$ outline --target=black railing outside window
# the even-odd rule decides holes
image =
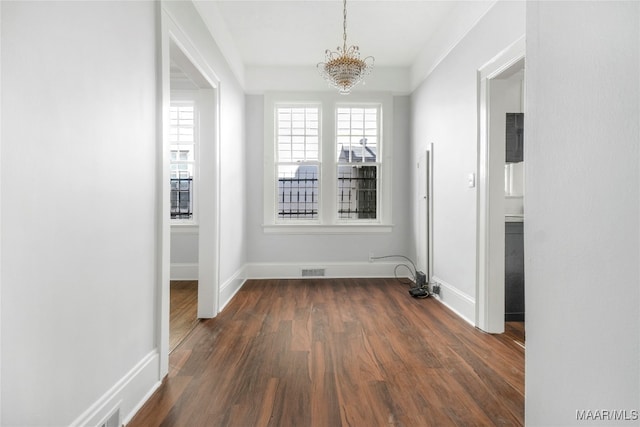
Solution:
[[[171,210],[171,219],[192,219],[193,215],[192,202],[192,194],[193,180],[191,176],[187,178],[171,178],[171,194],[170,198]]]
[[[318,176],[317,172],[305,171],[298,171],[292,176],[282,176],[278,178],[278,217],[281,219],[318,219]]]
[[[338,217],[344,219],[376,219],[377,215],[377,166],[340,166],[338,173]]]

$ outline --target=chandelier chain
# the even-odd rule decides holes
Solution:
[[[347,47],[347,15],[346,0],[344,0],[343,3],[343,49],[346,53]]]

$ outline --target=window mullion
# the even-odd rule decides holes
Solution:
[[[334,108],[330,108],[323,114],[322,131],[323,138],[322,142],[322,170],[321,175],[322,179],[321,206],[321,222],[325,224],[332,225],[336,223],[335,206],[336,194],[336,190],[333,185],[336,179],[335,154],[335,143],[337,132]]]

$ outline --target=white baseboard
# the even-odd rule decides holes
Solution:
[[[219,312],[225,307],[242,286],[247,279],[296,278],[302,278],[302,269],[325,269],[325,278],[362,277],[395,277],[397,262],[377,262],[345,263],[249,263],[240,268],[235,274],[220,285],[219,298]],[[198,280],[198,264],[171,264],[171,280]],[[409,271],[404,268],[400,268],[396,270],[399,277],[406,278],[410,276]]]
[[[401,268],[396,270],[397,262],[384,262],[376,261],[371,263],[253,263],[246,264],[221,285],[219,297],[219,312],[225,307],[248,279],[275,279],[302,278],[302,269],[324,269],[325,276],[303,276],[307,278],[315,278],[322,277],[326,278],[373,277],[395,277],[396,273],[402,279],[410,277],[409,270]]]
[[[133,416],[142,405],[161,384],[158,378],[159,368],[159,356],[157,350],[154,350],[137,363],[130,371],[115,384],[99,399],[75,420],[71,423],[71,427],[90,426],[99,425],[117,409],[120,414],[120,424],[127,424]]]
[[[253,263],[245,265],[245,278],[250,279],[293,278],[302,278],[302,269],[324,269],[324,277],[329,278],[345,278],[352,277],[356,278],[367,277],[395,277],[394,270],[400,262],[389,262],[373,261],[375,262],[345,263]],[[409,270],[400,267],[397,272],[400,277],[404,278],[409,277]]]
[[[302,269],[324,269],[324,276],[305,276],[309,278],[320,277],[330,278],[393,277],[398,276],[404,279],[410,276],[410,272],[405,268],[396,268],[403,261],[375,261],[371,262],[295,263],[250,263],[246,264],[220,286],[219,299],[219,312],[223,309],[240,289],[247,279],[275,279],[302,278]],[[475,326],[475,299],[438,277],[433,275],[431,282],[438,282],[441,286],[441,291],[437,299],[470,324]],[[171,264],[171,280],[198,280],[198,265],[187,263]]]
[[[245,275],[246,265],[245,265],[235,273],[232,277],[227,280],[220,286],[219,297],[219,311],[221,311],[231,300],[240,289],[245,281]]]
[[[437,299],[467,322],[474,326],[475,326],[475,299],[451,285],[436,276],[432,276],[431,282],[436,282],[440,284],[440,293]]]
[[[198,275],[199,275],[197,263],[172,263],[170,266],[170,280],[198,280]]]

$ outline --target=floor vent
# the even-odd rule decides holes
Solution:
[[[302,268],[301,273],[302,277],[318,277],[325,276],[325,269],[323,268]]]

